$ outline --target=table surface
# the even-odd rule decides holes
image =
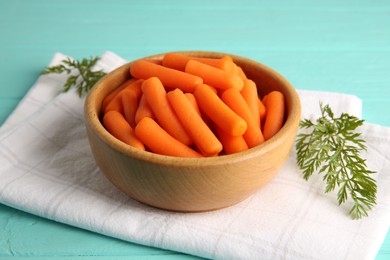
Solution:
[[[94,56],[110,50],[129,60],[157,53],[178,50],[208,50],[226,52],[248,57],[261,62],[279,71],[298,89],[322,90],[348,93],[359,96],[363,101],[363,117],[366,121],[390,127],[390,117],[383,112],[390,110],[390,2],[386,0],[366,1],[361,0],[293,1],[152,1],[84,1],[80,0],[62,1],[21,1],[1,0],[0,5],[0,125],[5,120],[32,85],[56,51],[78,58]],[[129,243],[38,217],[0,204],[0,257],[15,256],[23,257],[92,258],[100,257],[106,259],[190,259],[195,257],[169,251]],[[390,259],[390,231],[378,253],[377,259]]]

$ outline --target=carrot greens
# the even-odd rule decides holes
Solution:
[[[62,63],[58,65],[45,68],[42,72],[42,74],[61,73],[65,73],[70,75],[64,85],[63,91],[66,92],[74,86],[76,88],[77,92],[80,97],[88,93],[98,80],[107,74],[101,70],[93,71],[93,67],[99,59],[99,57],[91,57],[90,59],[84,58],[80,61],[81,60],[73,60],[69,58],[62,60]]]
[[[322,116],[318,118],[315,122],[305,119],[300,122],[300,128],[309,130],[310,131],[298,134],[296,143],[297,153],[297,164],[303,171],[303,177],[307,180],[313,173],[317,171],[324,174],[323,179],[326,183],[325,192],[333,191],[337,187],[338,189],[337,198],[339,205],[346,202],[348,199],[352,199],[353,205],[349,212],[353,219],[359,219],[364,216],[368,216],[368,211],[372,209],[376,203],[376,196],[377,188],[376,181],[370,176],[376,172],[367,169],[366,160],[360,156],[360,152],[367,149],[365,145],[365,140],[361,138],[361,134],[355,131],[364,121],[357,118],[346,113],[342,113],[340,117],[335,117],[329,105],[320,105]]]

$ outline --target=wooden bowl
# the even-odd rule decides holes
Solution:
[[[189,212],[197,212],[214,210],[230,206],[243,201],[269,182],[277,174],[287,158],[294,142],[298,127],[301,109],[299,97],[291,84],[275,71],[255,61],[242,57],[231,55],[233,59],[258,86],[258,92],[262,96],[273,90],[281,91],[285,95],[286,103],[286,121],[281,130],[272,138],[260,145],[236,154],[205,158],[181,158],[161,155],[139,150],[119,141],[108,132],[101,123],[101,104],[104,97],[130,77],[129,69],[132,63],[127,63],[107,75],[98,82],[90,92],[85,102],[85,120],[90,146],[97,164],[108,179],[120,190],[132,198],[142,203],[155,207],[172,211]],[[222,57],[225,53],[196,51],[183,53],[199,57]],[[145,58],[161,59],[164,54],[160,54]]]

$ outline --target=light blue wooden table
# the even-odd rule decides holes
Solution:
[[[337,0],[317,1],[305,0],[287,1],[96,1],[73,0],[69,1],[22,1],[0,0],[0,124],[4,121],[32,85],[56,51],[78,58],[100,55],[106,50],[110,50],[129,60],[157,53],[176,50],[207,50],[227,52],[248,57],[261,62],[277,70],[287,78],[296,88],[344,92],[359,96],[363,101],[363,117],[369,122],[390,126],[390,24],[390,1]],[[194,257],[125,242],[43,219],[0,204],[0,257],[35,257],[41,259],[47,257],[65,258],[142,259],[190,259]],[[378,254],[376,259],[390,259],[390,232]]]

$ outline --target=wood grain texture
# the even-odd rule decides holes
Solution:
[[[55,52],[59,51],[77,58],[98,55],[107,50],[114,51],[126,59],[131,60],[156,53],[174,50],[212,50],[233,53],[259,61],[277,70],[299,89],[335,91],[358,95],[363,101],[363,118],[370,122],[390,127],[390,118],[382,111],[390,111],[390,73],[390,5],[388,0],[368,1],[364,0],[290,1],[229,1],[177,1],[173,0],[159,1],[81,1],[77,0],[61,1],[40,0],[34,1],[1,0],[0,8],[0,123],[2,123],[35,81]],[[193,257],[158,249],[145,247],[112,239],[33,216],[2,205],[0,209],[0,230],[7,230],[0,237],[0,256],[30,256],[42,259],[48,256],[58,259],[68,257],[80,259],[100,257],[104,259],[192,259]],[[381,260],[390,259],[390,234],[389,232],[376,259]]]

